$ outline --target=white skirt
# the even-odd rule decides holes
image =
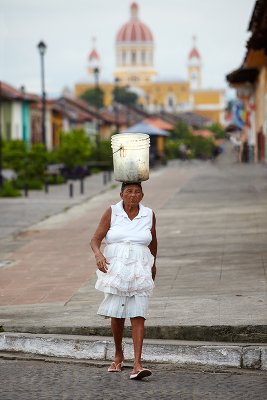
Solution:
[[[97,270],[97,280],[95,288],[105,293],[105,298],[101,304],[97,313],[104,316],[119,318],[131,318],[139,316],[146,318],[148,314],[148,299],[152,292],[154,287],[154,283],[152,279],[151,270],[154,262],[154,258],[147,246],[136,244],[129,242],[109,244],[104,248],[104,255],[109,263],[107,274]]]

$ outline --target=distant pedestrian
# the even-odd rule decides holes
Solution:
[[[154,281],[156,274],[156,266],[155,262],[157,251],[156,220],[154,212],[149,208],[142,205],[143,191],[140,183],[122,183],[120,196],[122,200],[106,210],[101,219],[98,227],[91,241],[91,246],[95,256],[98,269],[97,276],[96,289],[105,293],[105,297],[98,310],[98,314],[111,318],[111,325],[115,346],[115,355],[108,372],[118,372],[122,370],[124,358],[122,347],[122,342],[125,318],[130,318],[131,322],[134,351],[134,363],[132,372],[130,376],[131,379],[139,379],[151,375],[151,371],[142,367],[141,360],[144,331],[144,323],[148,313],[148,301],[154,287]],[[102,242],[105,237],[106,244],[103,254],[100,248]]]

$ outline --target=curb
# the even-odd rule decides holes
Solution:
[[[261,370],[267,371],[267,345],[243,343],[244,344],[201,342],[166,340],[154,340],[148,339],[144,341],[142,359],[147,362],[160,363],[169,363],[181,366],[190,366],[199,365],[207,367],[224,367],[248,369]],[[107,337],[85,336],[57,335],[41,335],[25,333],[0,333],[0,351],[5,352],[17,352],[35,354],[53,357],[62,357],[83,360],[99,360],[103,361],[112,360],[114,352],[114,347],[112,339]],[[126,360],[133,360],[133,348],[131,339],[124,339],[124,352]]]
[[[237,326],[225,325],[214,325],[208,326],[204,325],[178,326],[169,326],[163,325],[159,326],[149,325],[149,321],[145,328],[145,338],[150,339],[154,339],[190,341],[213,342],[244,343],[256,344],[260,343],[267,344],[267,325],[241,325]],[[30,333],[40,335],[54,334],[59,335],[97,336],[111,337],[111,333],[110,326],[42,326],[20,325],[4,325],[0,326],[0,332],[19,333]],[[125,325],[124,337],[131,338],[131,327]]]

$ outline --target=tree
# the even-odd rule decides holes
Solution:
[[[175,126],[172,136],[177,139],[187,139],[193,136],[190,128],[185,122],[179,121]]]
[[[60,145],[58,149],[58,159],[68,167],[73,168],[79,166],[83,166],[89,159],[92,153],[93,149],[92,143],[84,130],[80,129],[75,129],[68,132],[62,132],[61,135]]]
[[[215,138],[218,139],[223,139],[227,136],[225,136],[225,131],[222,125],[218,123],[213,123],[209,128],[209,130],[213,132],[215,134]]]
[[[122,87],[116,86],[113,90],[112,95],[113,93],[113,98],[115,102],[127,105],[136,105],[137,103],[138,98],[137,94],[128,90],[127,91],[127,87]]]
[[[89,104],[97,108],[99,108],[103,107],[104,103],[104,93],[102,89],[98,86],[97,87],[86,90],[80,97],[84,100]]]
[[[8,168],[13,170],[18,173],[24,168],[24,162],[26,157],[27,151],[26,143],[21,140],[12,140],[10,141],[3,141],[3,164],[4,168]]]

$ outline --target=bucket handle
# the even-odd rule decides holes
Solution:
[[[119,151],[123,151],[123,157],[124,155],[124,147],[121,145],[119,149],[118,149],[114,152],[112,153],[113,155]]]

